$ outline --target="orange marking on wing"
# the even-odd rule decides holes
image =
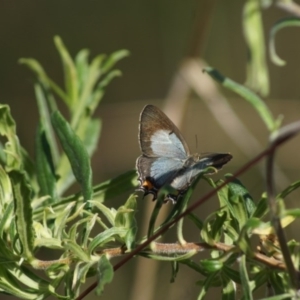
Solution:
[[[143,187],[149,190],[151,190],[153,187],[153,185],[150,181],[146,180],[142,183],[142,185]]]

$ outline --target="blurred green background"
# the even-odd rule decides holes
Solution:
[[[99,53],[110,53],[119,49],[128,49],[131,54],[116,65],[124,74],[110,84],[97,112],[103,122],[102,133],[98,149],[93,159],[94,183],[99,183],[134,168],[136,159],[140,154],[137,138],[139,114],[145,104],[152,103],[165,110],[170,117],[172,105],[178,116],[177,103],[169,101],[167,107],[165,100],[170,93],[178,69],[193,47],[198,41],[201,56],[206,62],[237,82],[243,83],[246,79],[247,48],[243,34],[242,19],[244,1],[164,0],[141,1],[127,0],[88,0],[16,1],[0,1],[0,102],[11,105],[12,113],[17,122],[17,130],[22,144],[34,157],[34,134],[38,119],[38,113],[33,90],[34,75],[25,67],[17,63],[20,57],[33,57],[40,61],[49,75],[57,82],[62,83],[62,73],[60,59],[53,42],[54,35],[60,35],[72,55],[84,48],[90,49],[92,57]],[[105,290],[103,299],[195,299],[200,288],[194,283],[201,278],[183,265],[174,284],[170,284],[171,268],[168,263],[157,263],[140,258],[136,258],[116,272],[114,280]],[[214,178],[221,178],[223,174],[235,171],[247,161],[248,157],[216,121],[205,103],[194,92],[188,92],[188,99],[179,111],[181,115],[176,121],[191,148],[191,152],[231,152],[234,158],[226,168]],[[270,77],[270,94],[264,99],[275,116],[284,114],[284,125],[297,120],[300,116],[300,86],[299,82],[300,60],[299,28],[288,28],[279,33],[276,39],[276,47],[279,55],[288,62],[285,67],[277,67],[268,61]],[[268,143],[268,132],[252,107],[241,98],[220,88],[225,93],[235,112],[261,144],[261,150]],[[284,177],[281,188],[299,178],[299,137],[281,148],[276,159]],[[258,169],[254,168],[240,179],[256,198],[265,190],[263,177]],[[262,12],[266,38],[271,27],[278,19],[288,15],[277,7],[272,6]],[[140,196],[137,217],[139,226],[147,224],[149,211],[153,205],[150,199],[142,200]],[[215,197],[195,212],[204,217],[217,208],[218,203]],[[190,230],[187,223],[187,241],[199,241],[199,234],[196,229]],[[198,199],[209,187],[202,181],[193,198]],[[117,207],[129,196],[125,194],[123,199],[116,199],[110,206]],[[201,34],[196,34],[199,24],[206,25]],[[290,206],[297,205],[297,195],[289,201]],[[218,116],[220,122],[231,117],[224,114]],[[165,239],[176,242],[171,231]],[[95,299],[93,292],[85,299]],[[168,211],[172,205],[168,204],[163,209]],[[252,158],[258,153],[253,151]]]

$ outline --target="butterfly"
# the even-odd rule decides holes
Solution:
[[[188,146],[179,130],[167,116],[159,109],[152,105],[146,105],[143,109],[140,115],[139,134],[139,142],[142,155],[137,158],[136,167],[140,184],[139,190],[143,191],[145,196],[149,194],[153,194],[153,200],[156,200],[159,189],[165,186],[170,186],[177,194],[169,194],[165,197],[165,201],[171,200],[174,203],[184,194],[192,183],[202,173],[211,174],[215,173],[225,164],[231,160],[232,155],[228,153],[216,153],[194,154],[190,154]],[[208,167],[212,167],[209,173],[205,172]]]

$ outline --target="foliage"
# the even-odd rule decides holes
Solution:
[[[29,299],[43,299],[51,295],[59,299],[70,299],[76,297],[83,282],[98,271],[102,274],[98,289],[101,293],[103,284],[112,281],[112,267],[104,252],[99,256],[96,251],[100,251],[109,243],[126,244],[129,250],[133,245],[136,227],[134,220],[135,196],[130,196],[126,203],[117,210],[104,206],[103,201],[129,190],[135,177],[135,172],[129,172],[92,188],[92,170],[90,164],[90,157],[95,150],[101,132],[101,120],[92,116],[102,98],[106,87],[112,79],[122,74],[113,68],[119,60],[128,55],[126,50],[118,51],[108,56],[99,54],[89,63],[88,50],[81,50],[73,60],[59,37],[55,37],[54,41],[62,60],[64,70],[65,88],[61,89],[55,82],[51,80],[38,62],[33,59],[20,59],[21,63],[26,65],[36,74],[37,82],[34,87],[40,115],[40,119],[35,138],[36,161],[31,160],[20,144],[16,132],[16,125],[7,105],[0,105],[0,133],[6,140],[1,149],[0,183],[1,189],[0,203],[1,219],[1,277],[0,290],[20,298]],[[54,261],[42,261],[36,255],[40,248],[60,250],[60,257]],[[57,108],[56,99],[63,101],[68,111],[70,121],[66,120]],[[80,193],[66,197],[62,195],[76,181],[80,188]],[[35,269],[45,269],[47,279],[42,279],[36,275]],[[58,294],[57,290],[64,283],[65,295]],[[99,226],[98,235],[92,236],[91,231]],[[57,139],[61,145],[62,151],[60,153]]]
[[[123,205],[116,209],[109,207],[108,200],[131,190],[136,184],[135,172],[131,171],[93,187],[90,158],[95,150],[101,131],[101,120],[92,116],[102,98],[106,87],[113,78],[120,75],[120,71],[114,69],[115,64],[129,53],[123,49],[108,56],[98,55],[90,63],[88,50],[81,50],[73,60],[59,37],[55,37],[55,44],[61,57],[64,73],[64,89],[55,83],[36,60],[29,58],[19,60],[35,73],[37,79],[34,88],[40,116],[35,142],[36,156],[33,162],[20,144],[16,131],[16,124],[7,105],[0,105],[0,133],[5,139],[0,151],[0,244],[0,291],[24,299],[44,299],[51,296],[61,299],[73,299],[79,296],[82,285],[88,277],[95,277],[97,294],[101,294],[106,284],[112,282],[114,272],[133,255],[141,255],[151,259],[167,261],[172,265],[171,282],[175,281],[181,265],[186,265],[202,276],[197,283],[200,290],[198,299],[203,299],[209,289],[217,287],[221,289],[222,299],[236,299],[241,293],[244,299],[254,299],[255,292],[262,287],[272,291],[270,299],[297,298],[299,287],[298,272],[300,259],[299,241],[287,241],[285,248],[281,245],[285,238],[280,229],[300,217],[300,209],[285,209],[284,198],[300,186],[300,181],[294,182],[273,198],[271,186],[258,200],[254,200],[243,184],[234,176],[227,174],[224,179],[217,182],[204,177],[207,183],[217,191],[220,208],[202,221],[191,211],[202,203],[202,199],[189,208],[187,204],[198,181],[194,182],[182,200],[177,202],[164,222],[156,227],[156,219],[163,202],[163,195],[157,201],[150,220],[147,237],[136,239],[137,224],[135,220],[136,206],[136,195],[130,195]],[[252,37],[253,26],[262,32],[261,11],[255,1],[247,1],[244,12],[244,26],[253,59],[249,64],[248,88],[222,75],[214,68],[207,68],[206,72],[223,85],[249,102],[264,122],[271,135],[271,146],[261,155],[272,155],[277,145],[299,132],[299,126],[280,129],[280,118],[274,118],[264,102],[251,88],[266,96],[268,89],[268,74],[266,64],[258,64],[264,57],[264,36],[261,32],[259,43]],[[200,233],[201,242],[187,242],[184,237],[182,222],[188,218]],[[273,40],[277,31],[285,26],[298,25],[297,19],[279,21],[272,30],[270,41],[273,60],[282,64],[275,51]],[[168,228],[176,223],[178,244],[157,243],[157,238]],[[59,251],[61,255],[55,260],[40,260],[37,252],[42,248]],[[81,193],[65,196],[67,189],[76,182]],[[210,258],[198,261],[193,256],[203,250],[209,251]],[[58,109],[58,99],[65,104],[69,116],[67,120]],[[112,258],[130,253],[113,267]],[[43,278],[36,274],[39,269],[45,270]],[[253,80],[262,69],[261,76]]]

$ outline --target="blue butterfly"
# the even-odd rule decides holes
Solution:
[[[174,203],[184,194],[195,179],[209,167],[216,168],[210,174],[216,173],[225,164],[232,159],[232,155],[228,153],[220,153],[190,154],[189,148],[179,130],[167,116],[163,112],[153,105],[146,105],[142,111],[140,116],[139,135],[139,142],[142,154],[136,161],[136,167],[140,184],[139,190],[144,191],[144,196],[152,193],[154,201],[157,197],[157,193],[162,186],[169,186],[178,192],[176,195],[170,194],[166,196],[165,201],[170,200]]]

